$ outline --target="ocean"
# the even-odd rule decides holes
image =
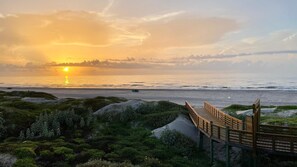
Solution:
[[[204,74],[180,75],[112,75],[90,76],[29,76],[18,77],[0,76],[0,90],[5,91],[12,91],[16,90],[25,91],[29,90],[34,91],[39,91],[51,93],[60,98],[90,98],[98,96],[110,96],[121,97],[129,99],[141,99],[149,101],[153,101],[164,100],[182,104],[187,101],[196,106],[202,106],[205,100],[219,107],[224,107],[233,104],[240,104],[251,105],[259,97],[263,105],[297,105],[297,77],[278,76],[274,75],[244,74],[220,74]],[[139,92],[133,92],[132,89],[139,89]]]
[[[271,90],[297,90],[297,76],[284,76],[267,74],[258,75],[260,74],[219,74],[199,74],[183,75],[179,74],[175,75],[110,75],[88,76],[71,76],[73,75],[62,76],[0,76],[0,87],[27,87],[31,88],[35,87],[40,88],[85,88],[108,89],[159,89],[204,90]]]

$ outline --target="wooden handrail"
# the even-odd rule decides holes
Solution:
[[[289,127],[281,126],[265,125],[259,125],[259,132],[273,133],[280,134],[295,135],[297,135],[297,128],[295,127]]]
[[[271,133],[257,132],[257,135],[274,136],[275,137],[283,138],[281,137],[286,138],[291,138],[296,139],[295,143],[296,141],[297,143],[297,136],[291,135],[277,134]]]
[[[211,130],[212,126],[211,127],[210,121],[206,119],[201,116],[196,112],[195,113],[195,109],[187,102],[185,102],[186,109],[187,108],[190,112],[190,117],[198,129],[201,130],[209,136],[212,134],[210,134]]]
[[[272,133],[268,133],[264,131],[257,132],[253,132],[236,128],[234,125],[238,125],[241,123],[242,127],[242,121],[228,115],[206,102],[204,104],[205,110],[210,113],[218,119],[224,122],[225,126],[216,125],[211,121],[204,118],[196,112],[194,108],[186,101],[185,107],[189,110],[189,114],[196,127],[204,133],[210,138],[221,141],[223,141],[229,144],[234,144],[235,146],[252,148],[261,149],[274,152],[289,153],[297,155],[297,135],[280,134]],[[288,130],[292,129],[297,131],[297,127],[286,127],[267,125],[260,125],[260,127],[267,128],[275,128]],[[230,122],[232,126],[229,127]]]
[[[233,129],[242,129],[243,125],[243,121],[229,115],[213,106],[209,103],[208,102],[204,102],[204,106],[205,110],[220,120],[220,121],[225,122],[223,123],[227,126],[230,126],[232,130]]]

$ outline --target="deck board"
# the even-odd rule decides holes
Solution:
[[[219,120],[214,116],[208,112],[203,108],[194,108],[198,115],[199,115],[207,120],[212,121],[214,125],[215,124],[220,126],[224,126],[224,122],[223,122]]]

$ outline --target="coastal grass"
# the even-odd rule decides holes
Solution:
[[[53,95],[48,93],[43,92],[27,91],[16,91],[6,92],[2,91],[1,93],[0,91],[0,95],[3,96],[16,96],[22,98],[26,97],[39,98],[43,98],[49,100],[54,100],[58,98]]]
[[[297,105],[290,105],[286,106],[277,106],[276,110],[277,112],[281,111],[292,110],[297,110]]]
[[[1,138],[0,147],[0,152],[16,156],[18,158],[14,166],[43,166],[47,167],[54,166],[63,167],[80,165],[81,166],[149,166],[164,167],[179,166],[183,167],[190,166],[210,166],[208,157],[204,152],[198,151],[195,143],[185,136],[176,132],[170,132],[162,135],[162,141],[152,136],[151,130],[160,126],[164,126],[172,121],[180,114],[187,114],[187,110],[182,106],[166,101],[152,102],[142,106],[135,110],[130,108],[119,114],[108,116],[112,119],[107,119],[103,116],[93,116],[91,125],[87,126],[89,114],[109,104],[126,101],[126,99],[111,97],[98,97],[90,99],[68,99],[58,100],[53,103],[37,103],[25,102],[20,99],[29,93],[12,93],[0,92],[0,98],[3,98],[0,103],[0,123]],[[59,133],[50,129],[55,125],[59,127]],[[40,137],[38,134],[31,135],[34,131],[42,132]],[[44,94],[34,93],[34,96],[44,96]],[[70,114],[58,114],[62,112]],[[29,95],[33,96],[31,92]],[[26,133],[19,133],[22,131]]]
[[[122,112],[116,114],[111,112],[98,116],[92,115],[91,125],[87,125],[90,114],[107,105],[126,101],[126,99],[113,97],[97,97],[89,99],[74,99],[70,98],[48,103],[37,103],[25,102],[20,99],[27,93],[18,93],[0,92],[0,131],[1,137],[0,148],[0,152],[16,156],[17,160],[14,166],[43,166],[47,167],[54,166],[63,167],[79,165],[83,167],[94,166],[145,166],[168,167],[176,166],[180,167],[197,166],[205,167],[210,166],[210,160],[206,153],[198,150],[195,142],[183,135],[175,131],[165,131],[161,136],[161,140],[153,137],[151,131],[156,128],[166,125],[172,121],[181,114],[187,116],[188,112],[185,107],[167,101],[151,102],[147,102],[136,109],[129,108]],[[250,109],[252,106],[234,105],[224,109],[224,110],[235,113],[239,110]],[[276,124],[281,123],[281,119],[277,120],[271,117],[262,117],[262,121],[271,122],[271,124]],[[293,124],[297,121],[296,117],[291,117],[285,124]],[[42,135],[38,136],[38,134],[32,135],[30,128],[36,129],[33,131],[41,131]],[[55,131],[51,131],[54,124],[59,126],[59,133]],[[41,93],[32,93],[36,96],[45,96]],[[222,162],[216,162],[216,166],[223,166]],[[283,110],[294,108],[291,106],[287,108],[282,106]],[[25,131],[25,135],[20,133],[21,131]],[[46,135],[50,133],[54,133],[54,135]],[[68,114],[60,114],[64,112]]]
[[[285,126],[297,126],[297,116],[295,115],[296,116],[288,117],[289,118],[285,117],[269,116],[261,116],[261,123],[270,125]]]
[[[292,116],[288,117],[281,117],[275,114],[275,113],[282,112],[290,110],[297,110],[297,105],[290,105],[286,106],[260,106],[263,108],[275,108],[275,109],[272,113],[262,114],[261,117],[261,123],[264,124],[272,125],[285,126],[297,126],[297,116],[296,114]],[[252,106],[250,105],[242,105],[235,104],[231,105],[222,109],[225,112],[233,116],[242,120],[245,119],[245,115],[239,115],[235,112],[240,111],[248,110],[252,109]]]

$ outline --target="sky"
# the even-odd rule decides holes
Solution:
[[[199,0],[74,0],[0,0],[0,75],[59,75],[64,67],[69,66],[71,71],[77,75],[150,74],[172,74],[216,72],[221,73],[274,73],[294,75],[297,70],[297,0],[243,0],[239,1],[231,0],[215,0],[211,1]]]

